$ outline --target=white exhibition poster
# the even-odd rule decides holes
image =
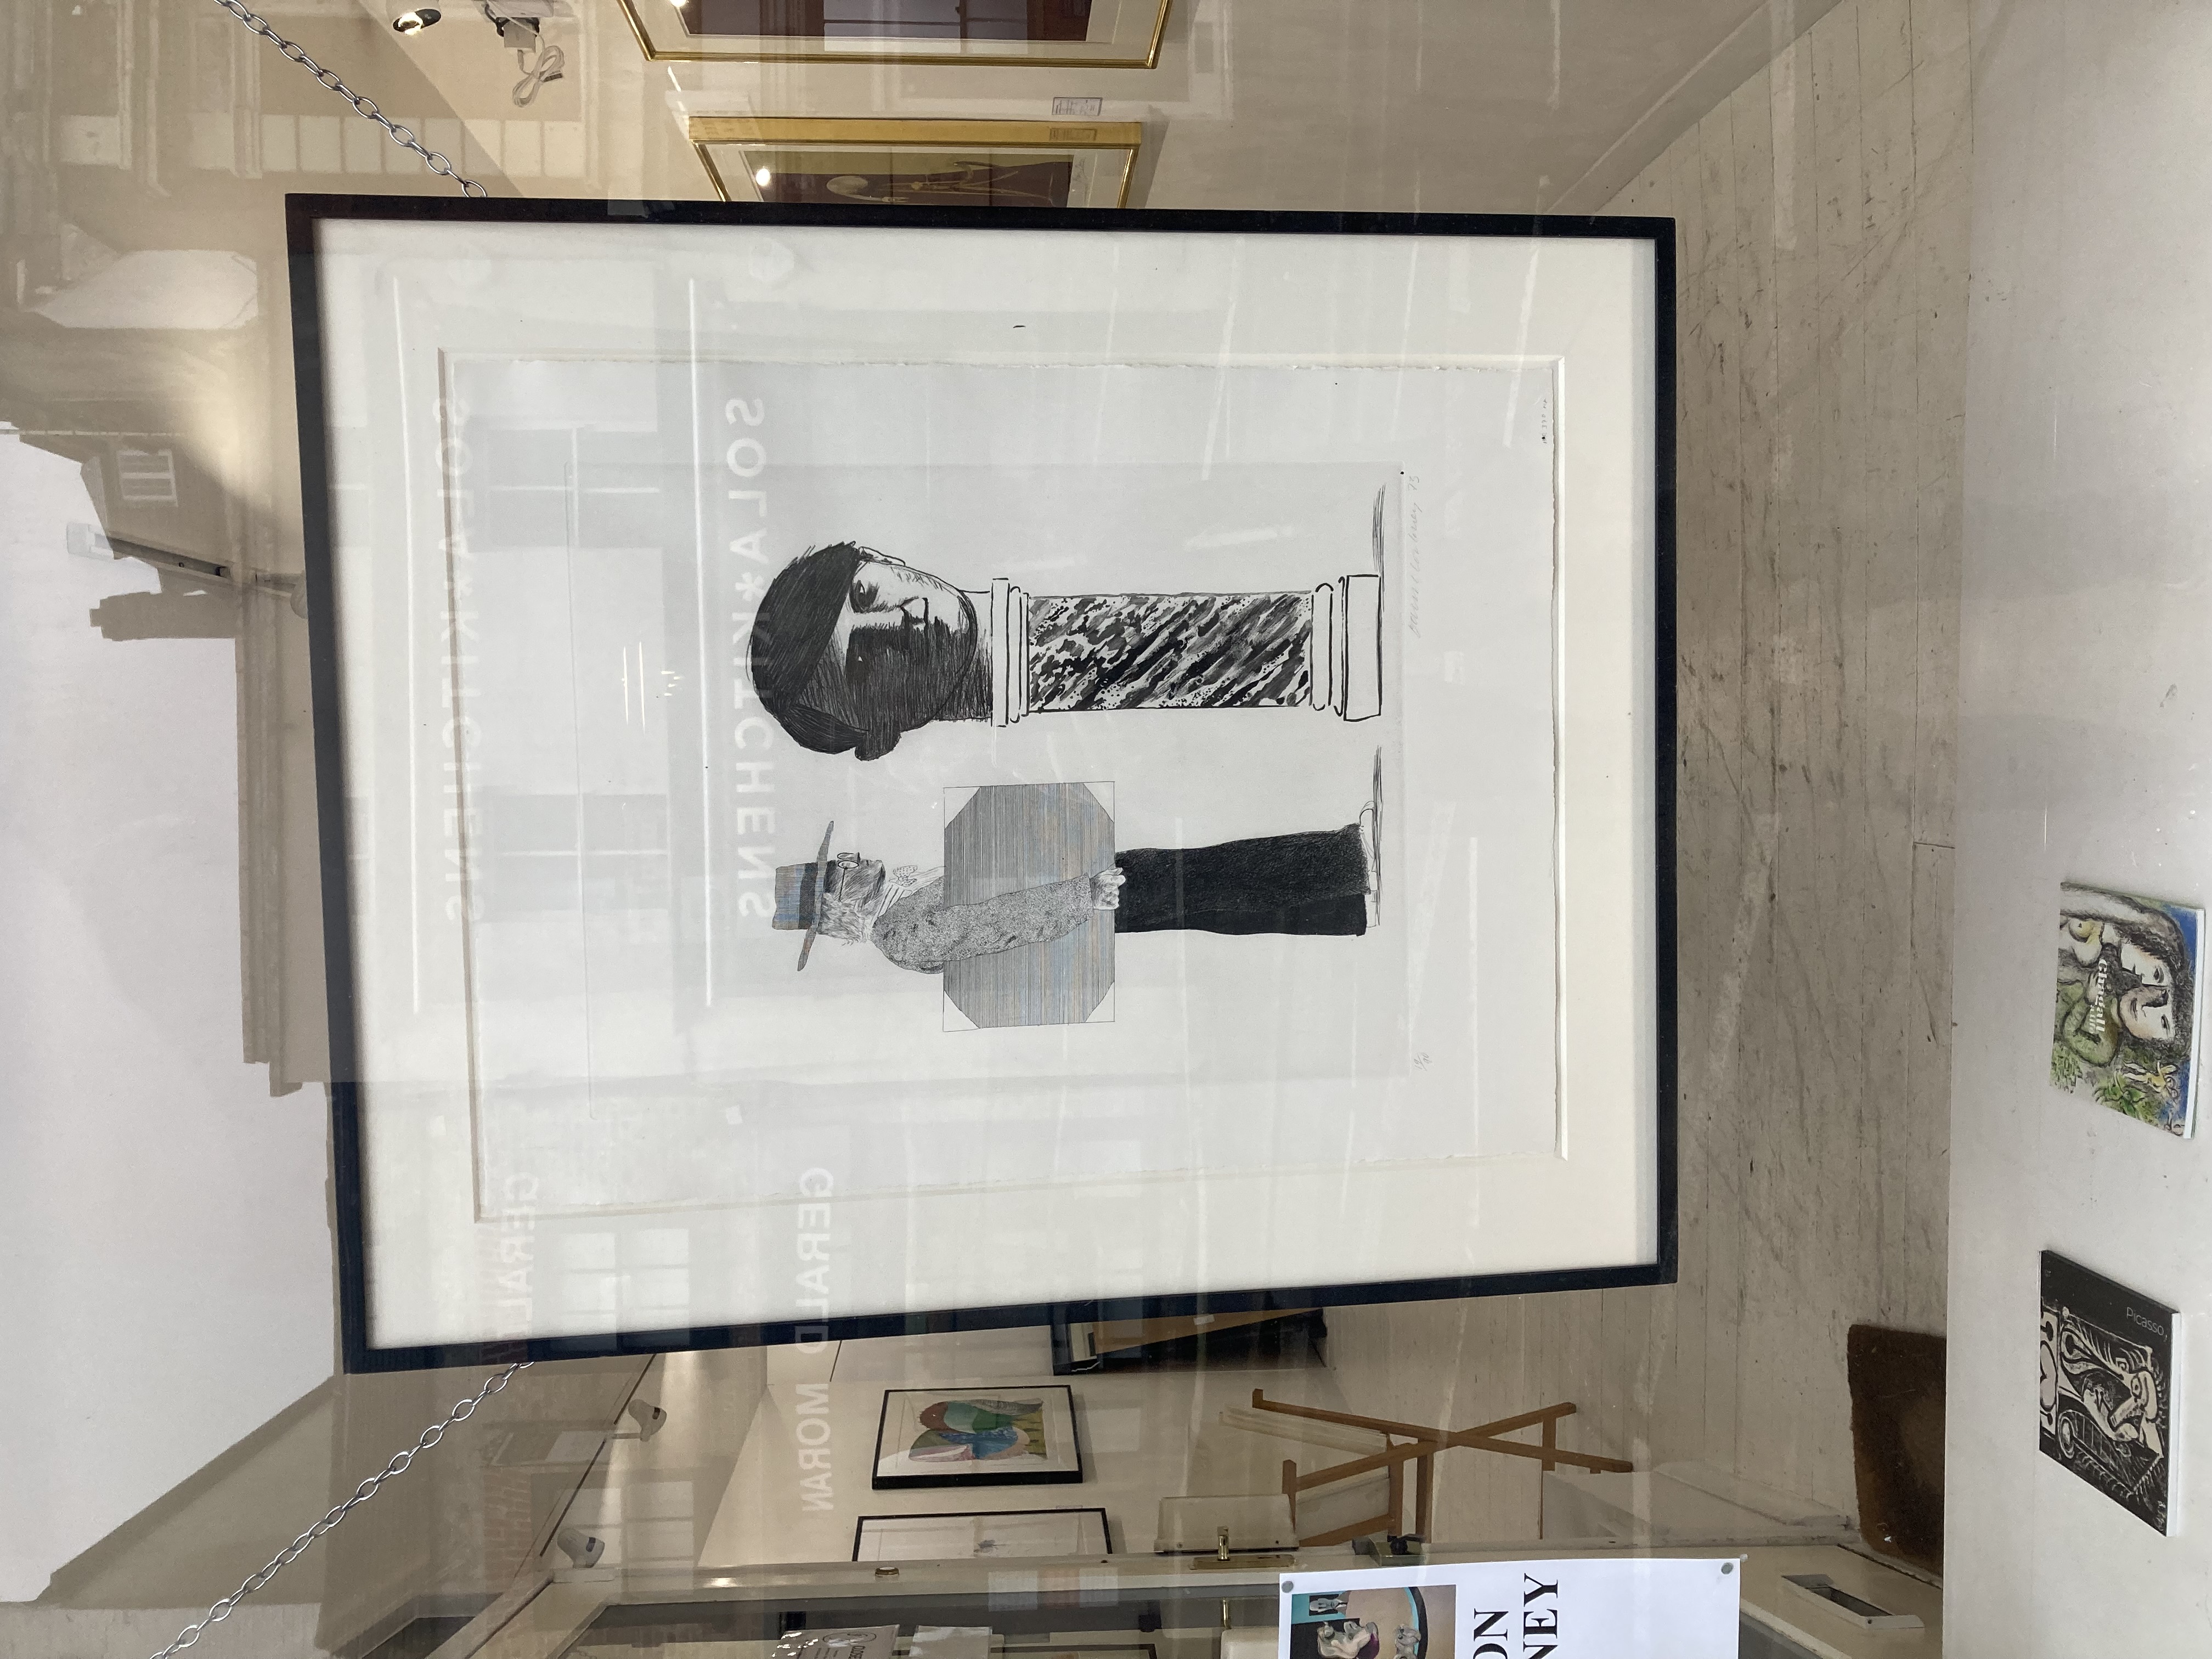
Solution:
[[[1737,1559],[1674,1559],[1609,1556],[1534,1561],[1495,1561],[1284,1575],[1278,1659],[1732,1659],[1738,1653],[1741,1565]]]

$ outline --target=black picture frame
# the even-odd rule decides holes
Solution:
[[[1003,1385],[981,1384],[951,1387],[887,1389],[879,1413],[878,1431],[871,1458],[870,1483],[872,1490],[888,1491],[1081,1484],[1087,1477],[1074,1391],[1067,1383],[1020,1383]],[[904,1396],[994,1401],[1029,1395],[1059,1397],[1059,1407],[1067,1430],[1066,1457],[1073,1466],[1038,1470],[991,1466],[987,1460],[976,1460],[976,1473],[884,1473],[886,1439],[891,1432],[894,1403]]]
[[[1007,1516],[1041,1515],[1085,1515],[1097,1516],[1103,1541],[1102,1553],[1111,1555],[1113,1549],[1111,1522],[1108,1512],[1103,1506],[1072,1506],[1040,1510],[993,1510],[963,1511],[939,1511],[860,1516],[856,1519],[852,1559],[856,1564],[864,1560],[861,1550],[870,1524],[928,1520],[974,1519]],[[994,1557],[991,1559],[1048,1559],[1058,1558]]]
[[[1676,892],[1676,252],[1674,220],[1651,217],[1221,210],[787,207],[697,201],[620,201],[289,194],[286,210],[301,473],[331,1073],[330,1100],[341,1364],[349,1373],[575,1358],[1262,1310],[1281,1310],[1672,1284],[1678,1273]],[[315,241],[319,225],[343,221],[653,226],[869,226],[1094,234],[1137,230],[1194,234],[1589,239],[1649,242],[1653,260],[1651,392],[1653,554],[1652,750],[1654,918],[1650,965],[1655,1006],[1656,1253],[1650,1261],[1615,1266],[1325,1284],[1229,1286],[1201,1292],[986,1306],[544,1337],[376,1346],[370,1343],[354,943],[347,884],[346,767],[341,738],[330,447],[323,364],[324,309]]]

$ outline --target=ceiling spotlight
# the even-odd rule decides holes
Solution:
[[[756,185],[764,188],[769,185],[773,177],[771,170],[765,166],[755,170],[753,179]]]
[[[437,8],[422,7],[404,11],[393,19],[392,26],[395,31],[404,35],[416,33],[440,22],[442,14]]]

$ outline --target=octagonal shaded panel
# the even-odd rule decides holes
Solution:
[[[944,842],[945,902],[957,905],[1105,871],[1112,866],[1115,852],[1110,784],[985,785],[947,818]],[[944,994],[977,1028],[1085,1023],[1095,1013],[1114,982],[1114,914],[1102,909],[1060,939],[953,962],[944,970]]]

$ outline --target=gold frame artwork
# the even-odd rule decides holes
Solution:
[[[1093,0],[1097,8],[1111,9],[1107,40],[1078,42],[981,41],[961,43],[973,49],[948,51],[894,40],[865,40],[844,48],[826,39],[758,35],[691,36],[675,18],[689,0],[618,0],[645,58],[650,61],[721,61],[1025,64],[1042,67],[1152,68],[1157,65],[1171,0]],[[700,43],[716,40],[736,44],[717,47]]]
[[[725,168],[732,153],[770,152],[822,156],[888,151],[1011,155],[1031,158],[1070,157],[1074,162],[1066,207],[1126,207],[1143,134],[1141,123],[1110,120],[1079,123],[1006,120],[692,116],[687,133],[721,200],[732,203],[763,200],[750,182],[752,158],[739,169]]]

